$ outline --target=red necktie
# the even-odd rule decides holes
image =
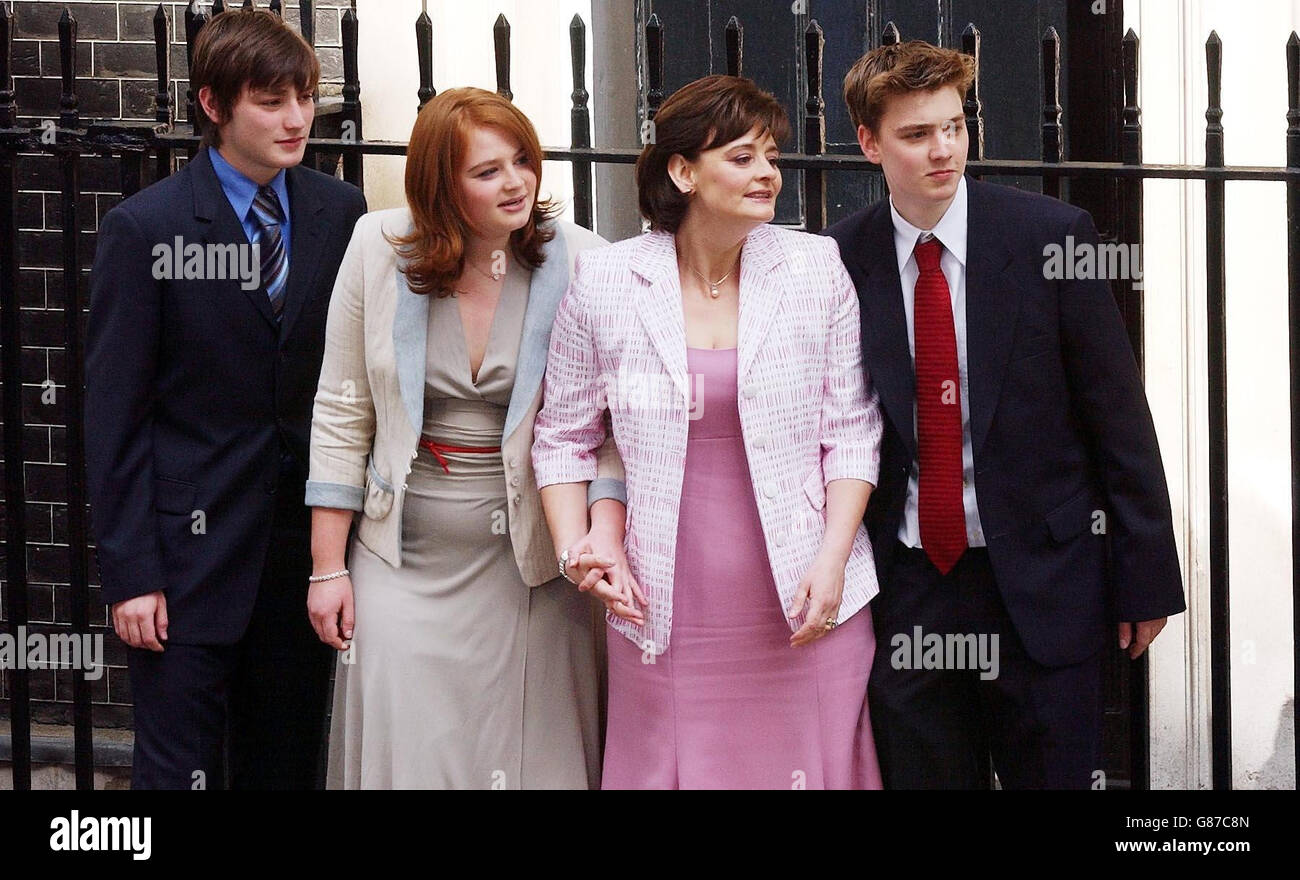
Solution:
[[[919,269],[914,298],[914,324],[919,472],[919,520],[921,544],[938,571],[947,575],[967,547],[962,484],[962,422],[958,357],[949,288],[940,267],[941,243],[935,238],[916,244],[914,252]]]

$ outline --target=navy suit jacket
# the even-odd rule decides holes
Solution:
[[[1065,245],[1067,236],[1095,246],[1099,238],[1089,213],[1052,198],[969,179],[966,303],[970,425],[979,516],[996,581],[1017,633],[1033,660],[1052,667],[1083,661],[1114,638],[1110,622],[1155,619],[1185,610],[1166,482],[1151,414],[1125,328],[1106,280],[1052,280],[1045,277],[1045,245]],[[915,389],[889,203],[884,199],[829,227],[860,296],[864,364],[881,399],[885,420],[880,477],[866,514],[882,591],[887,593],[910,471],[917,457],[913,412]]]
[[[109,604],[162,589],[168,602],[170,643],[231,644],[244,635],[269,551],[297,559],[310,551],[304,529],[288,542],[271,534],[277,491],[303,498],[312,407],[322,360],[326,315],[335,274],[365,200],[355,187],[301,166],[286,171],[292,224],[290,267],[281,322],[277,327],[264,286],[245,290],[237,278],[158,279],[156,245],[248,244],[203,147],[183,169],[123,201],[102,219],[90,284],[90,313],[86,344],[85,440],[88,481],[103,598]],[[282,473],[297,474],[298,484],[282,483]]]

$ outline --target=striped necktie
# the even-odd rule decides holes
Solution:
[[[278,322],[283,311],[285,287],[288,275],[288,265],[281,228],[285,218],[276,191],[267,184],[259,187],[249,211],[249,216],[258,225],[257,241],[260,249],[261,277],[270,300],[274,316]]]

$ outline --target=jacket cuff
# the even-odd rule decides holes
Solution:
[[[550,485],[580,482],[595,482],[598,478],[598,470],[595,454],[591,454],[578,458],[543,459],[534,455],[534,476],[539,489]]]
[[[874,486],[878,486],[879,482],[880,460],[879,454],[871,457],[866,466],[866,481]]]
[[[364,500],[364,488],[352,485],[308,480],[306,484],[305,497],[305,504],[310,507],[321,507],[362,511]]]
[[[139,554],[133,557],[113,559],[109,553],[102,553],[99,563],[99,577],[101,598],[105,605],[110,605],[166,589],[166,580],[160,555],[153,553]]]
[[[626,507],[627,503],[626,487],[624,481],[609,477],[595,479],[588,485],[588,507],[590,508],[597,500],[610,499],[618,501]]]
[[[855,479],[865,481],[874,486],[878,485],[880,466],[880,455],[868,455],[865,457],[849,459],[842,456],[828,457],[823,460],[824,481],[828,483],[838,479]]]

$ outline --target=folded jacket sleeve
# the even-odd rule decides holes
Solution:
[[[532,451],[535,473],[539,488],[554,484],[593,481],[598,477],[598,451],[607,436],[604,417],[605,401],[600,382],[598,360],[588,312],[584,276],[588,255],[580,254],[575,264],[572,280],[558,308],[551,335],[544,385],[543,405],[536,418]]]
[[[878,394],[872,386],[863,365],[860,337],[861,333],[859,305],[855,288],[839,256],[834,240],[825,239],[834,294],[831,321],[828,330],[828,365],[822,391],[821,439],[824,481],[849,478],[863,480],[874,485],[878,482],[883,424]]]
[[[357,224],[337,274],[327,317],[325,350],[314,406],[310,437],[309,477],[305,500],[307,506],[359,510],[363,507],[366,462],[374,444],[375,412],[365,359],[364,252],[374,243],[369,240],[380,233],[373,214],[362,218]]]
[[[618,501],[626,506],[627,502],[624,465],[608,422],[608,410],[605,411],[607,437],[597,451],[598,476],[588,487],[588,507],[601,499],[610,499]]]

